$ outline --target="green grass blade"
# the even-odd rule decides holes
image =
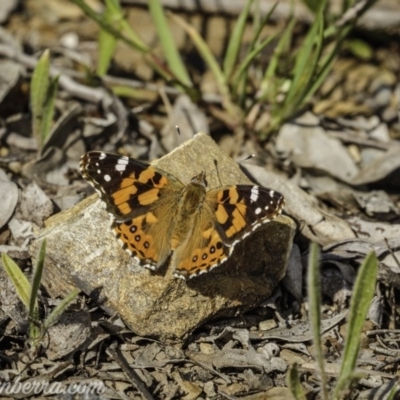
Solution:
[[[324,59],[321,63],[321,66],[318,72],[318,75],[309,87],[306,94],[304,96],[302,102],[304,104],[309,101],[314,94],[320,87],[325,80],[328,74],[331,70],[333,66],[335,60],[340,48],[340,43],[336,43],[334,51],[333,49]]]
[[[55,101],[57,96],[58,90],[58,76],[52,79],[49,79],[49,85],[47,93],[47,97],[43,109],[42,132],[43,143],[41,147],[41,151],[42,150],[49,138],[53,124],[54,113],[55,107]]]
[[[306,400],[306,397],[303,389],[301,385],[296,363],[289,368],[289,370],[287,376],[287,384],[295,400]]]
[[[182,18],[174,14],[171,14],[172,19],[174,19],[186,32],[189,36],[206,63],[216,78],[219,85],[223,92],[228,91],[224,74],[220,67],[218,63],[204,39],[200,36],[198,32]]]
[[[253,0],[247,0],[246,4],[239,16],[232,32],[230,39],[228,43],[227,51],[224,60],[223,65],[223,69],[226,79],[229,80],[236,64],[246,25],[251,5],[253,4]]]
[[[171,16],[185,31],[189,36],[195,46],[215,77],[218,88],[222,98],[223,105],[229,114],[236,119],[241,119],[241,110],[232,103],[229,88],[226,81],[226,78],[217,61],[207,44],[195,29],[184,20],[175,14],[171,14]]]
[[[100,28],[108,32],[116,38],[124,42],[133,49],[137,50],[145,56],[145,59],[153,69],[166,79],[174,78],[169,70],[166,70],[165,66],[151,53],[151,49],[136,33],[130,26],[126,19],[122,15],[118,22],[118,26],[114,28],[113,24],[108,21],[106,17],[98,13],[88,6],[84,0],[69,0],[80,7],[86,15],[98,24]]]
[[[356,58],[364,62],[371,61],[374,55],[374,48],[364,40],[356,39],[347,39],[343,44],[342,50],[350,53]]]
[[[29,311],[29,301],[31,290],[31,286],[27,278],[16,263],[6,254],[2,252],[2,263],[5,270],[12,282],[20,299],[26,308]]]
[[[286,27],[274,51],[267,69],[264,75],[263,80],[261,84],[261,92],[260,96],[261,100],[266,100],[271,99],[271,101],[274,101],[276,97],[276,90],[272,90],[274,85],[276,87],[276,82],[281,80],[277,75],[277,71],[280,59],[283,53],[289,46],[292,36],[295,23],[295,19],[293,17]]]
[[[343,0],[342,5],[342,13],[346,12],[348,9],[349,8],[351,7],[354,2],[354,0]],[[307,0],[309,1],[311,0]]]
[[[325,80],[328,74],[331,70],[338,54],[341,48],[343,42],[349,32],[351,28],[344,28],[338,32],[338,36],[332,50],[328,50],[326,55],[322,59],[319,63],[317,76],[314,79],[308,86],[307,90],[302,100],[303,104],[307,103]]]
[[[322,47],[324,42],[323,33],[324,24],[323,19],[323,13],[319,12],[319,23],[316,23],[316,32],[312,32],[311,38],[314,43],[311,43],[311,51],[306,54],[301,54],[300,57],[304,57],[306,61],[304,65],[304,69],[294,73],[295,78],[285,99],[284,110],[285,118],[290,117],[299,110],[304,103],[306,98],[309,98],[308,93],[319,72],[317,71],[321,56]]]
[[[45,140],[45,133],[43,130],[44,108],[48,93],[50,82],[49,78],[50,68],[50,54],[49,50],[45,50],[39,60],[32,74],[31,85],[30,99],[32,114],[32,128],[34,137],[36,137],[39,147],[42,147]]]
[[[238,67],[230,81],[233,83],[232,93],[237,97],[239,97],[238,103],[242,109],[246,109],[246,89],[247,85],[249,68],[251,63],[258,55],[271,41],[277,37],[278,33],[270,35],[269,37],[264,39],[260,44],[259,42],[259,38],[264,28],[270,19],[278,3],[275,3],[264,17],[260,21],[260,13],[255,12],[254,18],[255,24],[254,34],[250,44],[249,50],[245,58]]]
[[[47,329],[53,325],[57,320],[62,313],[66,310],[71,303],[77,296],[79,294],[79,290],[77,289],[72,290],[67,296],[60,301],[60,302],[47,317],[44,322],[44,328]]]
[[[335,391],[335,399],[341,399],[341,393],[346,387],[349,382],[349,377],[353,376],[360,347],[362,329],[374,294],[378,270],[378,261],[373,251],[368,254],[360,268],[354,285],[352,298],[351,299],[348,320],[348,330],[346,336],[346,343],[343,355],[342,363],[337,385]]]
[[[101,27],[100,26],[100,30],[98,40],[98,56],[96,74],[101,77],[106,74],[114,54],[117,43],[117,38],[107,30]],[[122,11],[119,4],[117,0],[105,0],[105,6],[104,19],[114,26],[116,25],[119,27],[120,22],[123,20],[123,16]]]
[[[119,21],[123,20],[123,12],[121,8],[120,4],[118,0],[104,0],[106,6],[105,13],[106,18],[111,22],[114,21],[118,22]]]
[[[316,78],[319,63],[324,42],[324,19],[325,2],[320,3],[320,10],[312,27],[307,35],[303,45],[296,56],[295,64],[292,75],[293,77],[283,103],[274,108],[274,103],[272,103],[271,116],[271,120],[269,128],[266,134],[269,134],[277,129],[286,120],[294,115],[305,103],[305,98],[309,99],[310,88],[313,87],[313,82]]]
[[[191,87],[192,83],[187,70],[184,64],[177,48],[169,26],[162,6],[160,0],[149,0],[148,4],[150,13],[162,47],[164,56],[166,58],[169,68],[177,80],[185,87]]]
[[[278,2],[276,2],[271,8],[268,12],[259,23],[258,23],[256,27],[255,32],[250,45],[250,49],[251,49],[255,48],[258,42],[260,36],[265,26],[268,22],[269,21],[271,16],[275,10],[278,4]]]
[[[281,104],[277,104],[277,98],[280,91],[286,80],[278,73],[278,67],[284,53],[289,51],[296,20],[292,17],[285,29],[275,49],[263,78],[259,94],[259,101],[265,101],[270,103],[271,111],[271,120],[268,128],[265,132],[260,132],[260,138],[264,139],[280,125],[285,115],[285,111]]]
[[[37,309],[37,299],[42,277],[44,266],[44,262],[46,251],[46,240],[44,239],[41,244],[38,255],[37,261],[35,267],[31,286],[31,290],[29,298],[29,314],[30,318],[34,320],[38,320]]]
[[[394,400],[398,398],[397,395],[398,395],[400,391],[399,384],[398,382],[395,382],[388,395],[387,400]]]
[[[321,385],[322,399],[327,400],[328,398],[326,375],[325,374],[324,357],[322,348],[321,335],[321,292],[319,266],[319,249],[317,243],[312,243],[310,247],[308,266],[308,280],[307,285],[308,289],[309,315],[313,336],[314,348],[314,355],[321,380]]]
[[[121,20],[118,28],[116,28],[102,15],[93,10],[84,0],[69,0],[73,3],[80,7],[85,14],[90,18],[96,22],[100,27],[116,37],[142,53],[148,53],[150,49],[129,25],[125,19]]]
[[[39,324],[39,317],[38,296],[44,265],[44,261],[46,249],[46,240],[43,240],[40,247],[37,260],[34,271],[31,287],[31,291],[29,301],[29,314],[30,322],[29,335],[32,342],[34,346],[36,346],[41,336],[41,330]]]
[[[100,29],[98,40],[98,56],[97,63],[96,74],[100,77],[104,76],[107,72],[111,63],[111,61],[115,52],[117,41],[115,37],[107,31],[103,29]]]
[[[306,3],[306,5],[313,13],[317,13],[319,9],[320,3],[320,1],[318,0],[302,0],[305,5]]]
[[[233,80],[235,83],[236,87],[238,83],[242,78],[247,71],[251,63],[257,56],[270,42],[276,38],[277,34],[278,33],[276,33],[263,40],[259,45],[255,47],[252,51],[248,53],[240,65],[238,69],[234,79]]]
[[[143,54],[146,60],[153,69],[166,79],[172,79],[171,71],[167,70],[164,65],[151,54],[151,49],[139,36],[131,27],[121,12],[121,17],[117,18],[118,25],[114,26],[105,16],[98,13],[88,6],[84,0],[70,0],[75,4],[82,9],[85,14],[99,25],[100,28],[112,35],[117,39],[121,40],[129,46]]]
[[[308,33],[296,57],[295,66],[293,72],[293,79],[289,91],[284,102],[292,109],[294,109],[295,97],[299,97],[301,90],[308,82],[313,72],[310,66],[315,66],[317,61],[313,55],[313,49],[315,45],[319,48],[321,47],[323,39],[322,35],[318,35],[318,32],[323,32],[323,14],[321,11],[317,16],[311,29]],[[319,55],[319,51],[315,51],[315,55]]]

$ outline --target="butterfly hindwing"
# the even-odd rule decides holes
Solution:
[[[116,236],[125,250],[138,261],[140,265],[144,266],[153,270],[157,269],[163,265],[170,255],[172,251],[171,244],[172,228],[174,225],[174,218],[164,219],[161,217],[166,213],[170,214],[171,210],[165,202],[161,201],[157,208],[123,222],[114,222],[112,227]]]
[[[186,279],[206,272],[226,261],[229,255],[230,250],[223,242],[221,237],[216,229],[213,211],[206,202],[196,215],[193,225],[193,230],[188,234],[186,238],[174,252],[171,262],[175,269],[175,276]]]

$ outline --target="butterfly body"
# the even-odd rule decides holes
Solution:
[[[182,278],[192,277],[208,271],[226,261],[231,254],[236,244],[262,224],[269,221],[281,213],[284,203],[282,195],[269,189],[254,185],[233,185],[207,190],[207,183],[204,171],[199,173],[186,185],[172,175],[156,167],[127,157],[101,152],[89,152],[82,157],[81,164],[82,174],[100,195],[113,219],[112,228],[122,246],[142,265],[153,270],[158,269],[169,260],[175,271],[175,275]]]
[[[175,220],[173,223],[173,231],[171,245],[172,250],[175,250],[193,230],[196,223],[196,216],[203,212],[202,208],[207,206],[204,202],[206,194],[206,187],[204,183],[198,180],[197,176],[181,191],[176,210],[174,210]]]

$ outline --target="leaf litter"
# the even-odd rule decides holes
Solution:
[[[381,262],[376,292],[365,327],[358,372],[365,374],[358,391],[359,398],[377,398],[391,389],[398,374],[398,305],[400,244],[399,235],[399,123],[392,104],[399,104],[399,83],[391,71],[379,78],[373,66],[344,76],[354,82],[331,103],[317,101],[314,111],[284,125],[278,132],[274,147],[260,145],[249,135],[237,141],[223,123],[225,116],[212,119],[215,109],[196,105],[166,87],[163,94],[148,97],[143,101],[122,101],[107,90],[82,84],[73,74],[71,52],[60,51],[57,60],[61,96],[57,98],[55,122],[48,140],[41,149],[31,136],[26,87],[36,57],[23,52],[23,47],[3,29],[0,33],[0,48],[2,77],[0,91],[2,125],[0,155],[0,192],[2,197],[0,213],[0,250],[10,255],[29,274],[32,266],[29,245],[39,234],[48,217],[79,202],[89,192],[78,172],[78,158],[87,150],[95,148],[140,157],[158,157],[174,149],[182,140],[176,135],[175,126],[179,125],[186,139],[200,130],[213,132],[213,137],[239,161],[256,150],[256,158],[240,163],[257,182],[282,192],[287,201],[286,213],[297,221],[298,229],[286,277],[271,297],[242,316],[210,321],[199,327],[184,339],[163,342],[155,338],[139,336],[125,326],[123,321],[100,308],[98,292],[81,297],[44,336],[42,348],[35,352],[26,343],[26,314],[2,268],[0,274],[1,380],[6,382],[29,381],[58,382],[65,388],[73,382],[105,385],[106,391],[97,398],[262,398],[282,386],[279,398],[288,398],[284,379],[288,366],[295,361],[300,367],[306,385],[312,390],[317,384],[307,376],[315,373],[310,325],[305,313],[306,301],[303,281],[309,240],[322,244],[321,269],[324,303],[322,327],[324,347],[329,364],[326,373],[337,377],[345,333],[347,308],[357,267],[372,248]],[[47,25],[58,30],[51,18],[39,24],[37,50],[57,45],[57,34],[44,40]],[[40,299],[43,314],[55,307],[56,302],[42,289]],[[81,14],[71,13],[69,19],[79,37],[82,33]],[[7,12],[10,31],[16,34],[21,15]],[[75,52],[91,60],[91,49],[77,39]],[[36,393],[15,394],[15,398],[39,398]],[[20,25],[19,37],[28,42],[26,28]],[[35,20],[41,19],[34,6],[27,4]],[[356,76],[366,71],[368,79],[360,80]],[[362,88],[360,82],[369,80],[372,86]],[[339,64],[335,73],[350,67],[348,63],[344,67]],[[379,117],[364,112],[372,109]],[[138,82],[127,79],[132,86]],[[320,118],[323,113],[330,119]]]

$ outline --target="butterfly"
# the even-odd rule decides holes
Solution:
[[[112,229],[122,246],[140,265],[155,270],[169,262],[174,268],[174,276],[185,279],[190,278],[209,271],[225,262],[231,255],[235,246],[259,226],[270,221],[281,213],[284,206],[284,198],[280,193],[257,185],[229,185],[207,190],[206,172],[201,172],[192,178],[188,184],[183,183],[171,174],[147,163],[124,156],[96,151],[91,151],[81,157],[80,167],[82,175],[94,188],[99,194],[113,220]]]

